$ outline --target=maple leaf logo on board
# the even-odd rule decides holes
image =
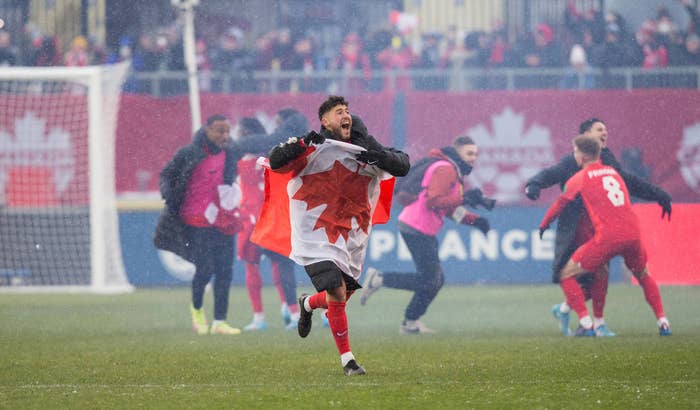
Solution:
[[[351,171],[336,160],[330,170],[301,176],[302,185],[292,198],[307,203],[307,211],[320,206],[326,206],[315,223],[314,230],[324,228],[329,241],[334,244],[341,235],[347,241],[349,232],[352,228],[352,222],[354,218],[360,229],[367,233],[371,219],[371,210],[368,198],[368,187],[372,178]]]

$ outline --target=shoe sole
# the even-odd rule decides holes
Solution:
[[[312,324],[312,312],[307,312],[304,306],[304,300],[309,295],[301,295],[298,300],[300,308],[300,317],[297,326],[298,333],[301,338],[307,337],[310,332]]]

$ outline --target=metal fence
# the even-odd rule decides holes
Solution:
[[[547,69],[520,68],[516,69],[416,69],[401,71],[375,71],[368,77],[362,72],[317,71],[309,74],[298,71],[254,71],[230,73],[210,72],[199,73],[200,87],[201,92],[230,93],[279,93],[314,92],[350,95],[359,92],[376,92],[414,89],[412,90],[457,92],[487,90],[563,89],[620,89],[671,88],[700,89],[700,67],[675,67],[659,69],[619,68],[606,70],[592,69],[581,72],[567,68]],[[144,93],[159,97],[187,94],[187,73],[175,71],[133,72],[125,85],[125,92]]]

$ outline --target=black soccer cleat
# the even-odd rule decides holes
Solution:
[[[365,375],[366,373],[365,369],[361,366],[357,364],[355,360],[353,359],[348,362],[343,368],[344,373],[346,376],[361,375]]]
[[[312,325],[312,312],[307,311],[304,306],[304,302],[308,295],[302,294],[298,300],[300,308],[300,317],[297,325],[298,333],[300,337],[305,338],[310,332]]]

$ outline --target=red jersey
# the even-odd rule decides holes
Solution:
[[[597,162],[588,165],[573,176],[566,183],[565,190],[548,210],[540,226],[544,227],[549,225],[560,213],[568,203],[580,195],[595,230],[595,236],[616,240],[638,238],[640,234],[638,219],[632,209],[628,190],[624,181],[614,168]]]

